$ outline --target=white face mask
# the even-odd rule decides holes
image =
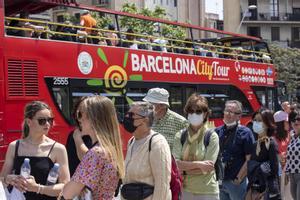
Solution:
[[[253,125],[252,127],[254,132],[258,134],[262,134],[264,131],[263,122],[259,122],[255,121],[254,120]]]
[[[202,114],[198,114],[194,113],[192,114],[188,114],[188,119],[189,123],[193,126],[198,126],[202,124],[204,120],[204,116],[203,112]]]
[[[224,120],[224,122],[227,127],[231,127],[236,125],[238,123],[235,121],[231,123],[226,123]]]

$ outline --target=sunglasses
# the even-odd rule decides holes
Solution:
[[[300,118],[296,117],[298,118],[296,118],[291,122],[294,122],[299,121],[300,123]]]
[[[52,127],[54,119],[55,118],[37,118],[37,120],[40,126],[42,126],[46,124],[48,122]]]
[[[76,115],[77,119],[81,119],[82,117],[82,112],[80,111],[78,111]]]
[[[195,113],[198,114],[198,115],[203,113],[203,111],[201,110],[199,110],[187,109],[187,113],[191,114]]]
[[[127,112],[126,115],[127,115],[131,118],[133,118],[134,115],[140,116],[140,118],[134,118],[137,119],[141,119],[146,117],[144,116],[143,116],[137,113],[131,112]]]

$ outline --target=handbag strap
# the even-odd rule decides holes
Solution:
[[[15,170],[16,167],[16,159],[18,155],[18,151],[20,142],[20,140],[17,140],[16,142],[15,151],[13,163],[13,167],[12,172],[14,175],[15,173],[16,168]]]

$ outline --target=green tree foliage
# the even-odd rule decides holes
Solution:
[[[107,26],[113,22],[112,17],[112,16],[107,15],[107,14],[95,12],[90,12],[91,16],[97,21],[97,27],[100,28],[107,28]],[[81,19],[77,19],[74,15],[72,15],[69,13],[64,13],[63,15],[64,21],[69,21],[76,25],[77,24],[79,24],[80,20]]]
[[[277,78],[280,80],[284,80],[287,86],[287,90],[289,94],[295,95],[297,87],[299,87],[300,81],[300,50],[296,48],[284,48],[279,46],[275,44],[270,44],[269,46],[276,70],[277,70]]]
[[[65,21],[69,21],[73,23],[71,24],[78,24],[79,23],[79,19],[78,19],[73,15],[72,15],[69,13],[65,12],[63,15],[64,22]]]
[[[101,28],[102,29],[107,28],[110,23],[111,25],[113,21],[110,15],[102,13],[95,12],[91,12],[91,16],[97,21],[97,28]]]
[[[153,35],[157,30],[158,29],[163,37],[176,39],[181,40],[185,38],[186,36],[186,32],[184,28],[180,27],[175,27],[171,25],[165,24],[161,24],[153,21],[134,19],[136,18],[125,17],[121,17],[120,20],[121,28],[125,30],[129,28],[134,29],[132,30],[136,33],[144,34]],[[154,10],[152,11],[147,8],[143,8],[139,11],[138,9],[134,3],[130,3],[126,2],[128,3],[123,4],[122,9],[123,12],[127,12],[129,13],[142,15],[144,16],[157,18],[162,19],[167,19],[165,9],[164,9],[160,7],[156,6]]]

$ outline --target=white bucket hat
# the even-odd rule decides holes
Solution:
[[[283,111],[278,111],[274,114],[273,118],[274,116],[274,120],[275,122],[288,121],[288,113],[287,113]]]
[[[169,106],[168,97],[169,99],[169,92],[166,90],[162,88],[153,88],[149,90],[147,94],[143,100],[149,102],[149,103],[164,104],[168,106]]]

